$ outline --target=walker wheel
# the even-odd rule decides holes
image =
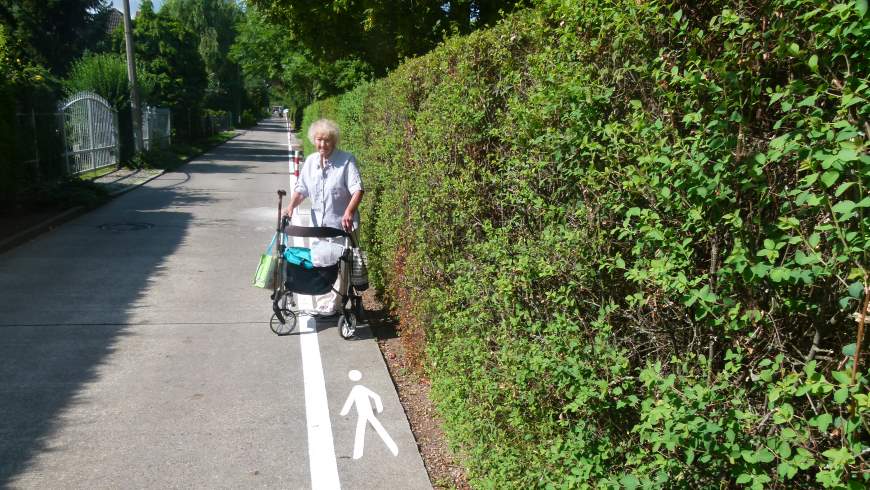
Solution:
[[[365,325],[365,315],[362,297],[356,296],[352,298],[351,305],[358,322],[363,322]]]
[[[276,335],[281,336],[289,335],[295,328],[297,323],[297,316],[292,310],[286,309],[282,309],[282,314],[285,318],[283,324],[279,319],[277,315],[273,313],[270,322],[270,328]]]
[[[345,310],[340,316],[338,320],[338,328],[341,338],[348,339],[354,336],[357,324],[357,318],[353,312]]]

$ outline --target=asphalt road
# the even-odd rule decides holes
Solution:
[[[171,173],[167,173],[97,209],[0,256],[0,488],[431,488],[409,426],[378,348],[366,328],[359,329],[357,339],[341,340],[334,322],[303,318],[293,335],[278,338],[269,330],[270,306],[268,292],[250,286],[258,258],[273,234],[277,216],[276,189],[288,189],[288,136],[280,120],[266,122]],[[369,417],[361,442],[356,440],[358,416]],[[346,415],[340,413],[353,392]],[[355,444],[363,451],[354,459]]]

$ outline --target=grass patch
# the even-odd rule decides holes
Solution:
[[[118,164],[100,168],[82,173],[77,176],[79,180],[88,181],[95,180],[103,176],[115,171],[119,168]]]
[[[177,143],[165,148],[154,149],[137,155],[129,165],[134,168],[144,168],[172,170],[182,165],[190,160],[231,139],[237,135],[237,131],[224,131],[191,143]]]

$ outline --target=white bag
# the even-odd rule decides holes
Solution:
[[[339,244],[323,240],[317,240],[311,247],[311,258],[312,262],[315,267],[322,267],[331,266],[338,263],[344,253],[345,247]]]

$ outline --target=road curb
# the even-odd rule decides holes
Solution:
[[[54,228],[104,204],[103,203],[98,206],[92,208],[83,206],[78,206],[60,213],[22,231],[0,241],[0,253],[4,253]],[[141,186],[163,175],[166,171],[162,171],[140,181],[136,181],[108,193],[109,199],[107,201]]]
[[[51,217],[10,237],[0,240],[0,254],[4,253],[54,228],[104,204],[103,203],[98,206],[91,208],[83,206],[78,206]],[[139,182],[125,186],[113,191],[109,192],[108,197],[112,199],[141,186],[165,174],[166,170],[161,170],[160,172]],[[191,161],[212,151],[214,147],[198,155],[192,156],[184,161],[179,167],[185,165]],[[235,135],[224,142],[229,141],[247,132],[247,130],[237,130]]]
[[[143,185],[163,175],[166,171],[161,169],[160,171],[141,180],[135,180],[131,183],[127,184],[120,184],[119,188],[109,192],[109,197],[115,197],[130,191]],[[100,184],[108,187],[114,184],[117,184],[117,181],[112,183],[104,184]],[[140,171],[137,171],[123,178],[128,178],[134,175]]]
[[[88,211],[88,208],[81,206],[77,206],[45,220],[38,224],[30,227],[10,237],[0,241],[0,253],[4,253],[13,248],[38,236],[54,228],[59,225],[75,218]]]

